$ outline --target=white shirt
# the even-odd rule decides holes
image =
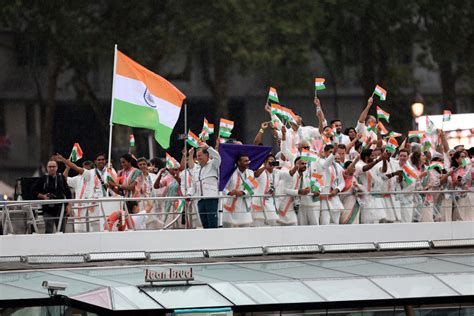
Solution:
[[[196,164],[193,169],[193,179],[195,182],[195,186],[196,190],[195,195],[200,196],[218,196],[219,169],[221,162],[221,158],[218,152],[213,148],[209,146],[208,150],[210,158],[206,165],[202,166],[200,164]]]

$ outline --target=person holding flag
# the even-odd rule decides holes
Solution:
[[[236,160],[236,169],[227,183],[223,191],[224,195],[231,197],[224,202],[223,209],[223,226],[227,228],[246,227],[250,227],[253,222],[252,213],[252,197],[258,185],[254,185],[253,182],[255,181],[253,171],[249,169],[250,160],[248,154],[240,154]]]
[[[116,175],[115,171],[112,167],[109,172],[105,166],[105,154],[101,153],[95,154],[94,163],[91,168],[79,167],[73,162],[64,158],[61,154],[57,154],[53,157],[56,161],[64,163],[66,165],[66,169],[64,175],[67,179],[68,186],[75,188],[75,199],[101,199],[110,195],[110,192],[116,184],[112,185],[107,182],[107,178],[111,178],[110,174]],[[84,207],[81,202],[74,206],[74,208],[78,207],[75,212],[75,222],[77,219],[77,225],[75,224],[75,232],[87,232],[87,226],[81,218],[85,216],[99,216],[101,215],[99,207]],[[100,223],[98,217],[89,220],[89,231],[101,231]],[[71,169],[78,173],[78,176],[72,178],[68,176],[69,169]]]
[[[137,163],[135,158],[131,154],[127,153],[120,158],[120,163],[122,167],[118,174],[118,184],[111,179],[109,179],[109,185],[112,185],[112,190],[117,194],[121,195],[125,197],[139,197],[142,180],[142,173],[137,167]]]
[[[344,170],[340,165],[335,162],[334,146],[330,144],[326,144],[320,158],[316,164],[316,170],[318,174],[322,175],[322,187],[320,192],[321,194],[321,212],[320,225],[326,225],[331,224],[339,225],[340,221],[340,215],[344,208],[339,196],[337,194],[343,191],[345,184],[343,174]]]
[[[180,165],[172,156],[166,153],[166,167],[160,170],[154,183],[154,188],[158,191],[156,196],[167,197],[173,197],[182,196],[181,185],[181,179],[179,175]],[[168,216],[171,214],[175,215],[178,209],[180,200],[167,200],[160,204],[160,210],[163,214],[162,222],[165,226],[171,222],[176,216]]]
[[[472,165],[470,160],[465,151],[456,151],[451,159],[451,167],[454,171],[451,175],[452,185],[455,190],[470,190],[472,183]],[[453,221],[474,221],[474,212],[473,207],[474,203],[473,194],[468,192],[463,192],[455,195],[453,215]]]

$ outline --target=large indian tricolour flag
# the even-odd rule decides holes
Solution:
[[[169,148],[170,136],[179,116],[182,105],[186,97],[173,85],[169,81],[147,69],[117,50],[116,53],[116,61],[114,77],[113,97],[113,102],[111,119],[112,123],[120,124],[140,128],[151,129],[155,131],[155,139],[164,149]]]

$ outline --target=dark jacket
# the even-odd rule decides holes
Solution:
[[[66,178],[60,173],[58,173],[54,176],[45,175],[38,179],[33,190],[36,197],[40,194],[48,194],[50,197],[50,199],[71,199],[72,195],[69,186],[67,185]],[[53,215],[59,215],[61,208],[62,204],[44,204],[42,206],[43,212]]]

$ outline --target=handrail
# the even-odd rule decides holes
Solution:
[[[0,202],[0,206],[6,205],[7,207],[37,204],[41,205],[46,204],[81,203],[88,202],[86,203],[97,202],[95,203],[108,202],[146,201],[164,201],[171,200],[171,201],[184,199],[189,200],[214,199],[218,199],[233,198],[233,196],[223,195],[218,195],[216,196],[184,196],[162,197],[130,197],[132,198],[120,197],[94,198],[88,199],[62,199],[40,200],[4,201]],[[359,196],[358,195],[381,195],[395,194],[393,195],[402,194],[424,194],[447,193],[474,193],[473,189],[468,190],[447,190],[405,191],[397,191],[361,192],[363,191],[355,192],[341,192],[336,195],[338,196],[351,195]],[[304,197],[313,196],[313,194],[303,195],[294,195],[282,194],[268,195],[246,195],[245,198],[268,198],[293,197],[297,196]],[[330,196],[330,193],[320,193],[320,196]]]

